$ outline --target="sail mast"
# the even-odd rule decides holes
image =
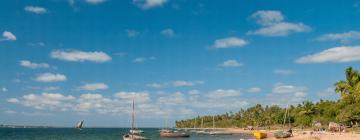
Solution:
[[[131,125],[133,131],[134,128],[134,125],[135,121],[134,123],[135,119],[135,112],[134,101],[133,99],[132,108],[132,125],[131,123],[132,127]]]

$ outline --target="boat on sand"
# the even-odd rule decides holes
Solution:
[[[267,137],[267,134],[266,133],[258,132],[254,132],[253,134],[256,139],[262,139]]]

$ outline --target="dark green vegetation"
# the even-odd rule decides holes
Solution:
[[[216,127],[239,127],[254,126],[259,127],[280,125],[284,124],[284,116],[287,114],[286,124],[291,124],[292,126],[303,127],[310,127],[314,125],[314,123],[319,122],[326,125],[330,122],[337,122],[349,126],[357,126],[360,121],[360,72],[350,67],[345,70],[345,75],[346,79],[335,83],[335,92],[340,95],[340,99],[336,101],[321,100],[315,103],[309,101],[305,101],[301,104],[289,106],[287,109],[275,105],[271,106],[263,106],[259,104],[246,109],[242,109],[238,112],[234,113],[232,112],[214,116],[214,118]],[[212,116],[198,116],[200,117],[184,120],[176,121],[176,127],[181,128],[201,127],[201,120],[203,120],[203,127],[213,127],[213,120]]]

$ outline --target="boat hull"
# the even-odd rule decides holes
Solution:
[[[128,134],[123,136],[123,140],[151,140],[149,139],[141,136]]]
[[[267,137],[267,134],[265,133],[258,132],[254,132],[253,134],[256,139],[262,139]]]
[[[186,138],[191,136],[189,134],[181,133],[160,133],[160,137],[165,138]]]

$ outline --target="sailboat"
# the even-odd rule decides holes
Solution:
[[[83,126],[84,120],[82,120],[76,124],[75,128],[80,129],[80,131]]]
[[[135,117],[135,108],[134,106],[135,104],[133,99],[132,106],[132,114],[131,125],[131,129],[129,133],[130,134],[123,135],[123,140],[149,140],[148,138],[137,135],[134,134],[139,134],[137,133],[141,131],[135,131],[138,129],[134,129],[135,119],[134,121]]]

